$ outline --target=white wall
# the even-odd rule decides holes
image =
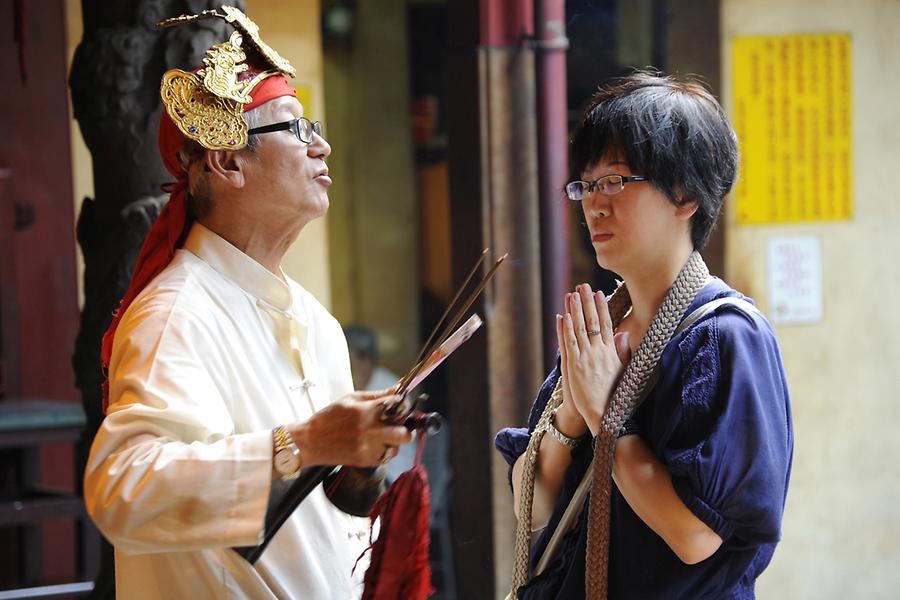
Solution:
[[[900,408],[900,314],[893,306],[900,293],[900,271],[894,259],[900,252],[900,239],[894,229],[900,223],[896,176],[900,171],[900,4],[897,0],[862,0],[852,3],[835,0],[724,0],[721,6],[725,109],[732,103],[731,38],[740,35],[773,35],[807,33],[850,33],[852,41],[853,220],[840,222],[750,226],[737,226],[731,210],[727,223],[726,271],[731,284],[759,300],[762,309],[771,314],[766,298],[766,243],[773,235],[812,234],[821,240],[823,272],[824,320],[814,325],[776,327],[790,384],[795,422],[795,453],[782,540],[771,565],[758,583],[759,598],[897,598],[900,585],[900,478],[894,457],[900,456]]]

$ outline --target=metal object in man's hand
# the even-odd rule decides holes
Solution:
[[[434,435],[442,428],[442,419],[441,415],[435,412],[424,413],[424,412],[415,411],[406,417],[404,421],[404,426],[410,431],[416,431],[429,435]]]
[[[405,423],[407,417],[417,411],[429,398],[428,394],[420,393],[414,400],[410,401],[408,393],[400,396],[398,400],[384,400],[382,403],[382,413],[379,418],[383,422],[397,424]]]

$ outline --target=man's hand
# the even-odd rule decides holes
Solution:
[[[338,400],[312,415],[309,420],[288,426],[288,430],[301,452],[302,467],[318,465],[344,465],[362,467],[376,466],[396,456],[399,445],[410,442],[414,436],[404,426],[386,424],[380,420],[383,401],[397,401],[397,396],[386,395],[382,392],[354,392]]]

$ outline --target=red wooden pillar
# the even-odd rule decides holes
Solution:
[[[449,3],[448,102],[449,169],[453,271],[457,285],[484,246],[492,248],[492,259],[508,251],[509,257],[497,274],[477,310],[486,320],[485,332],[472,339],[448,365],[453,418],[451,456],[453,466],[452,507],[458,594],[460,598],[492,598],[505,596],[510,580],[515,524],[505,462],[493,448],[493,436],[500,427],[522,424],[543,375],[543,342],[541,330],[541,273],[533,0],[463,0]]]
[[[542,308],[545,367],[552,365],[558,346],[554,314],[563,312],[563,297],[572,288],[571,273],[569,209],[563,189],[568,177],[568,146],[566,52],[568,45],[565,30],[565,0],[535,0],[537,117],[538,121],[538,144],[542,281]]]

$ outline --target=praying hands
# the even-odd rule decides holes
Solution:
[[[565,314],[556,316],[558,341],[560,350],[564,404],[569,401],[581,416],[593,435],[597,435],[605,411],[617,383],[630,357],[628,333],[614,333],[606,299],[602,292],[593,292],[588,284],[582,284],[565,297]]]

